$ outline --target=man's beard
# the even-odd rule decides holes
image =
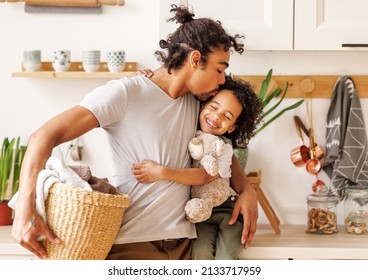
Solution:
[[[215,89],[208,92],[204,93],[197,94],[199,93],[192,93],[192,94],[197,100],[202,101],[206,101],[211,97],[217,94],[219,90],[220,89]]]

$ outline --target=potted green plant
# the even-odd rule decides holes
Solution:
[[[290,110],[294,109],[300,106],[304,101],[304,99],[300,100],[289,106],[285,107],[281,109],[279,107],[286,95],[288,88],[288,81],[284,90],[279,87],[270,90],[269,88],[272,75],[273,69],[270,69],[265,79],[263,80],[258,96],[262,102],[263,108],[263,113],[261,117],[261,122],[258,128],[256,129],[255,136],[268,126],[274,121],[286,112]],[[242,167],[245,168],[246,163],[248,155],[248,150],[247,146],[241,147],[237,146],[234,150],[234,153],[237,157]]]
[[[4,138],[1,151],[0,158],[0,225],[10,225],[12,222],[12,210],[7,204],[10,199],[17,191],[19,187],[19,183],[20,171],[25,152],[27,147],[20,145],[20,137],[9,140],[9,138]]]

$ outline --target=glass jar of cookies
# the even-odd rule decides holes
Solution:
[[[348,233],[359,234],[368,234],[368,189],[357,188],[346,189],[346,193],[344,203],[344,221],[346,229]]]
[[[308,213],[307,216],[307,227],[306,232],[313,234],[333,234],[338,232],[337,221],[337,205],[339,201],[338,197],[328,195],[326,196],[321,196],[312,194],[307,196]]]

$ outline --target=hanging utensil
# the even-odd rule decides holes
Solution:
[[[308,147],[304,145],[304,141],[299,123],[300,119],[296,116],[294,116],[294,119],[299,138],[301,144],[302,145],[291,150],[291,159],[295,166],[300,167],[304,165],[310,158],[309,153],[309,149]]]
[[[314,150],[314,144],[315,146],[314,139],[314,135],[313,128],[310,128],[310,158],[306,163],[306,168],[307,172],[314,175],[318,173],[321,169],[321,165],[320,161],[316,158],[315,159]]]
[[[316,176],[316,181],[312,184],[312,188],[313,192],[317,195],[323,196],[328,194],[329,190],[325,183],[321,180],[319,178],[317,173]]]
[[[314,143],[314,156],[319,160],[323,159],[325,155],[323,149],[316,143]],[[294,119],[297,124],[303,131],[307,136],[308,137],[310,137],[309,132],[309,131],[304,124],[300,119],[299,117],[295,116],[294,115]],[[309,158],[309,154],[308,152],[308,156]]]
[[[312,104],[311,97],[309,96],[306,103],[307,105],[307,109],[310,125],[309,133],[310,143],[310,158],[306,163],[306,169],[308,173],[313,174],[318,174],[321,169],[321,164],[319,160],[315,157],[315,152],[314,131],[313,127],[312,108]]]

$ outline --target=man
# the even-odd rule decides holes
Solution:
[[[45,250],[37,240],[38,236],[43,235],[54,243],[60,242],[35,211],[35,189],[37,176],[51,154],[53,148],[60,144],[78,137],[95,128],[100,127],[106,131],[112,154],[114,176],[111,181],[121,192],[130,196],[132,203],[124,215],[123,225],[107,258],[112,259],[190,259],[192,239],[196,237],[195,226],[185,220],[184,207],[189,197],[190,188],[174,182],[160,181],[150,184],[139,184],[130,171],[133,164],[147,158],[154,160],[163,165],[175,168],[190,167],[190,158],[187,152],[187,144],[196,131],[199,106],[197,99],[203,100],[217,93],[218,86],[226,81],[224,70],[228,67],[231,47],[240,53],[244,50],[237,41],[239,36],[232,37],[226,33],[219,23],[209,19],[193,19],[193,15],[186,8],[173,5],[171,10],[175,15],[173,19],[182,25],[166,40],[160,40],[160,47],[167,50],[167,54],[162,51],[155,52],[163,66],[155,71],[151,79],[140,75],[112,81],[90,93],[80,104],[51,119],[31,135],[21,172],[20,187],[12,232],[12,236],[23,246],[41,258],[47,257]],[[258,215],[256,193],[247,182],[246,177],[237,160],[233,158],[231,187],[240,195],[235,207],[230,223],[234,223],[239,214],[243,214],[244,222],[242,240],[245,249],[249,246],[255,232]],[[199,168],[197,172],[206,172]]]

